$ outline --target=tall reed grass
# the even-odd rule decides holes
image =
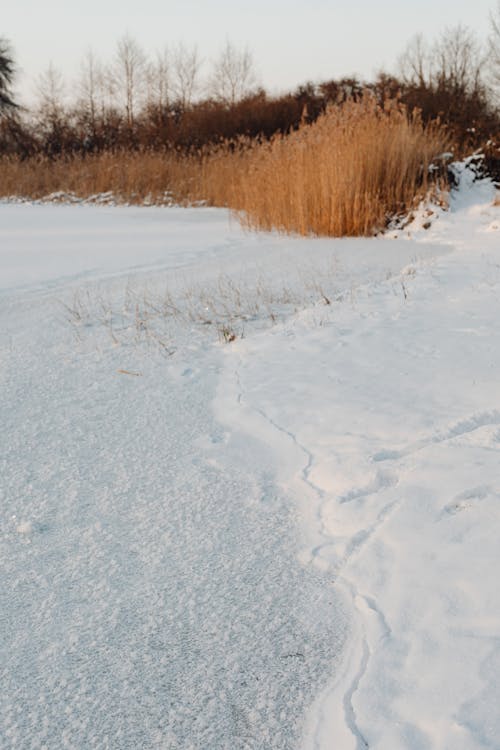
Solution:
[[[384,228],[393,216],[407,212],[435,186],[438,172],[428,170],[434,159],[448,147],[446,132],[438,125],[424,126],[418,115],[410,116],[395,103],[386,104],[384,109],[366,97],[362,102],[351,102],[330,109],[312,124],[302,124],[298,130],[263,142],[243,138],[236,142],[226,142],[189,155],[176,152],[123,152],[56,160],[34,159],[23,161],[6,158],[0,161],[0,195],[40,198],[56,191],[71,193],[82,198],[111,191],[118,200],[135,203],[164,201],[167,192],[173,201],[182,203],[204,201],[209,205],[227,207],[236,212],[244,225],[251,228],[310,235],[345,236],[369,235]]]

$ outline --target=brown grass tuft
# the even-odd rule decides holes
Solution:
[[[429,193],[437,178],[430,177],[429,166],[447,147],[446,133],[438,126],[424,126],[418,115],[410,116],[394,103],[381,107],[367,97],[361,102],[350,102],[330,109],[312,124],[305,124],[289,135],[280,135],[264,142],[242,138],[237,143],[229,142],[188,155],[177,152],[133,152],[107,153],[54,160],[35,158],[24,161],[6,157],[0,161],[0,195],[41,198],[57,191],[74,194],[81,198],[111,191],[118,201],[163,203],[167,196],[180,203],[203,201],[210,205],[228,207],[236,212],[246,227],[307,235],[348,236],[369,235],[384,228],[390,218],[406,212]]]

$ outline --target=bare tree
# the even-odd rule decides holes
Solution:
[[[481,84],[481,73],[484,65],[484,61],[480,46],[474,33],[466,27],[459,25],[445,31],[434,46],[432,53],[434,70],[433,75],[435,84],[439,87],[444,87],[450,90],[461,91],[471,93],[477,91]]]
[[[238,50],[228,39],[220,55],[213,63],[212,73],[209,84],[209,91],[215,98],[229,105],[233,105],[249,93],[256,84],[256,77],[251,53],[248,49]]]
[[[81,65],[81,72],[77,87],[80,107],[83,112],[88,123],[93,131],[95,131],[99,105],[100,94],[102,94],[103,72],[102,67],[95,57],[91,49],[89,49],[84,58]]]
[[[446,29],[431,47],[427,45],[422,35],[415,36],[409,43],[399,62],[399,66],[404,83],[422,88],[468,94],[478,93],[482,86],[482,73],[485,61],[478,40],[472,31],[463,26],[459,25],[455,27]]]
[[[500,0],[498,0],[497,7],[495,13],[491,13],[490,18],[490,34],[488,47],[489,57],[489,69],[491,81],[494,87],[500,95]]]
[[[11,87],[13,81],[15,70],[14,62],[11,48],[9,42],[5,39],[0,37],[0,112],[10,110],[17,106],[12,98]]]
[[[64,118],[64,106],[65,86],[62,74],[50,63],[49,67],[37,77],[36,87],[38,102],[38,114],[40,121],[46,123],[52,128],[61,123]]]
[[[184,109],[191,104],[198,89],[199,85],[199,78],[202,62],[197,50],[196,46],[189,49],[182,43],[177,45],[173,53],[172,60],[172,86],[174,95],[180,105]]]
[[[110,82],[118,101],[125,110],[128,125],[132,126],[134,122],[136,109],[143,94],[146,69],[146,56],[136,41],[130,35],[126,35],[118,41],[114,62],[109,72],[110,76]]]
[[[172,77],[171,62],[169,50],[166,48],[161,52],[157,53],[156,58],[148,65],[146,74],[147,90],[147,101],[148,105],[154,107],[160,113],[164,112],[168,107],[172,93]]]
[[[429,84],[431,77],[430,53],[429,48],[422,34],[417,34],[411,39],[399,60],[399,68],[402,78],[405,83],[424,87]]]

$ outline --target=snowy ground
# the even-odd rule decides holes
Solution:
[[[492,206],[493,188],[486,184],[464,185],[448,213],[437,213],[428,232],[415,225],[386,239],[332,241],[245,234],[219,210],[0,205],[1,502],[1,649],[0,748],[140,748],[354,750],[472,750],[499,747],[500,596],[495,571],[498,558],[500,419],[500,208]]]

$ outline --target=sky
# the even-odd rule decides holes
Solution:
[[[34,79],[52,63],[70,82],[77,77],[80,60],[90,47],[103,62],[111,59],[118,39],[128,32],[149,54],[179,42],[197,46],[208,71],[210,62],[228,39],[237,47],[247,47],[252,52],[259,81],[268,90],[274,93],[292,88],[308,80],[319,81],[352,74],[368,79],[380,69],[394,69],[399,55],[411,37],[420,32],[431,38],[447,27],[461,23],[471,27],[481,36],[487,36],[489,13],[495,8],[497,0],[338,0],[253,0],[249,2],[214,0],[89,0],[77,3],[67,0],[20,0],[1,10],[0,35],[10,39],[19,69],[17,91],[25,101],[34,95]]]

